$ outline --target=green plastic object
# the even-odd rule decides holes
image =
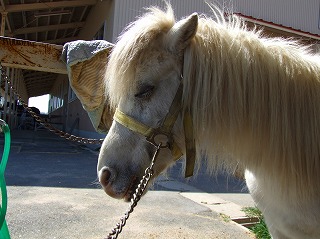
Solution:
[[[2,158],[0,165],[0,178],[1,196],[2,200],[0,208],[0,239],[10,239],[10,236],[7,224],[5,219],[7,208],[7,192],[5,179],[4,174],[7,163],[10,150],[11,138],[9,126],[6,123],[6,122],[0,119],[0,132],[5,134],[4,135],[5,140],[4,143],[4,148]]]

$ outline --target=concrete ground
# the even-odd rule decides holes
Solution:
[[[11,238],[36,239],[52,239],[56,238],[67,239],[72,238],[101,239],[106,237],[128,208],[128,203],[110,198],[98,186],[96,176],[97,153],[80,144],[66,141],[46,131],[24,131],[12,131],[12,138],[11,151],[6,171],[6,177],[8,193],[8,209],[6,218],[11,236]],[[254,237],[250,232],[232,221],[228,220],[227,216],[235,217],[244,215],[240,208],[244,206],[253,206],[253,201],[248,193],[214,193],[200,189],[197,185],[202,183],[190,184],[169,175],[168,179],[161,176],[156,182],[153,189],[144,196],[135,208],[122,232],[118,238],[173,238],[217,238],[221,239],[226,238],[246,239]],[[0,146],[3,145],[3,138],[0,138]]]

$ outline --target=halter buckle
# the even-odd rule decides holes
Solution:
[[[162,131],[158,128],[153,131],[153,132],[150,136],[146,137],[146,140],[153,145],[156,146],[160,145],[160,148],[171,148],[172,139],[170,135],[170,134],[167,133]]]

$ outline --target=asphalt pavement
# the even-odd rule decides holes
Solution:
[[[119,200],[112,199],[105,194],[97,182],[96,168],[98,151],[93,150],[81,144],[67,141],[47,131],[15,130],[12,135],[11,151],[5,175],[7,184],[8,196],[8,209],[6,218],[12,239],[18,238],[29,239],[52,239],[56,238],[67,239],[71,238],[100,239],[105,238],[127,209],[129,204]],[[143,238],[147,239],[160,238],[217,238],[221,239],[226,238],[245,239],[254,237],[248,230],[228,218],[245,216],[241,209],[245,206],[254,206],[253,202],[242,181],[223,175],[213,178],[208,177],[204,172],[200,171],[199,176],[187,181],[180,175],[180,164],[171,169],[167,177],[160,177],[155,183],[152,189],[141,199],[118,238]],[[0,146],[3,145],[3,138],[0,138]]]

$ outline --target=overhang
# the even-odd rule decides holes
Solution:
[[[15,68],[23,68],[22,72],[29,97],[42,95],[50,93],[58,74],[66,74],[66,69],[63,63],[59,59],[63,44],[70,41],[79,40],[92,40],[94,36],[103,25],[111,0],[73,0],[69,1],[49,0],[0,0],[0,11],[2,18],[2,26],[6,26],[0,30],[5,36],[10,38],[0,38],[0,60],[3,65]]]

